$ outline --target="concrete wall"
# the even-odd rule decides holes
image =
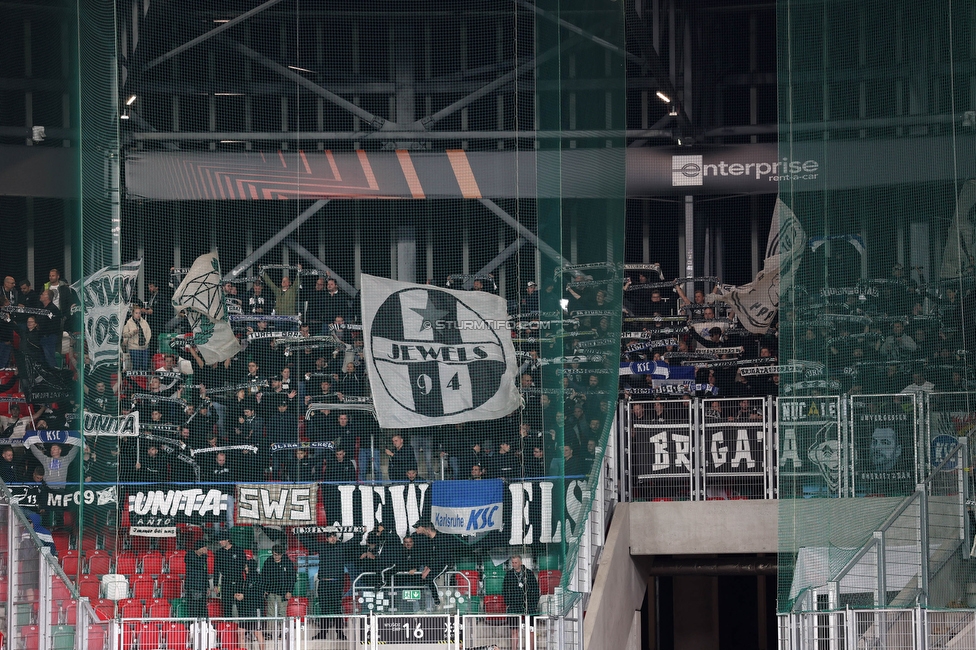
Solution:
[[[634,503],[630,504],[630,551],[632,555],[677,555],[778,553],[777,527],[779,503],[771,500],[744,500],[728,501]]]
[[[600,560],[596,577],[584,621],[584,647],[588,650],[616,650],[627,647],[634,628],[635,611],[641,609],[646,587],[645,579],[631,556],[630,544],[632,539],[630,510],[636,504],[620,503],[614,510],[613,519]]]
[[[632,503],[628,509],[630,520],[630,547],[632,555],[684,555],[776,553],[780,551],[780,537],[785,542],[795,538],[795,546],[826,546],[831,544],[851,548],[860,546],[901,502],[902,498],[873,498],[869,499],[811,499],[786,501],[764,500]]]

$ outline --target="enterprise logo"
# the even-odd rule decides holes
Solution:
[[[770,162],[730,163],[723,160],[716,163],[704,164],[702,155],[672,155],[672,186],[702,186],[704,177],[731,176],[754,176],[758,180],[781,181],[814,180],[818,177],[819,162],[815,160],[794,161],[784,158],[780,161]]]
[[[672,186],[699,186],[703,184],[703,176],[702,171],[703,163],[703,159],[702,155],[674,155],[672,158]]]

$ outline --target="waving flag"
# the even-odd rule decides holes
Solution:
[[[752,333],[761,334],[766,332],[778,312],[780,292],[780,280],[783,274],[789,275],[802,256],[806,241],[806,234],[793,211],[777,197],[768,239],[764,267],[751,283],[741,286],[719,285],[720,294],[709,294],[706,298],[710,303],[719,300],[728,303],[735,312],[743,326]]]
[[[137,288],[137,281],[142,265],[141,259],[115,267],[105,267],[72,285],[71,289],[83,298],[85,322],[85,342],[91,362],[85,371],[90,373],[100,366],[107,366],[110,372],[117,372],[120,354],[119,341],[123,322]],[[76,309],[79,305],[73,305],[71,309]]]
[[[455,291],[362,275],[362,286],[365,353],[370,384],[380,426],[386,428],[412,428],[503,417],[520,406],[521,400],[515,385],[518,364],[507,323],[506,302],[497,296],[477,291]]]
[[[176,311],[186,310],[187,316],[193,331],[193,343],[207,364],[217,363],[230,358],[240,350],[240,346],[230,326],[225,307],[219,262],[216,253],[208,253],[197,258],[175,292],[172,303]]]

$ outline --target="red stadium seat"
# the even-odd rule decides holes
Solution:
[[[162,634],[165,640],[166,646],[169,650],[176,648],[180,649],[190,647],[188,635],[188,629],[183,624],[177,623],[167,623],[162,629]]]
[[[135,554],[126,551],[119,554],[116,559],[116,573],[128,576],[136,575],[137,571],[137,558]]]
[[[93,601],[100,597],[101,581],[99,576],[85,575],[80,578],[78,585],[79,587],[79,592],[82,597],[86,597]]]
[[[169,618],[171,609],[171,607],[168,599],[164,598],[157,598],[148,603],[147,604],[147,618],[154,619],[160,618],[161,619]]]
[[[211,618],[218,618],[222,617],[223,613],[222,608],[222,604],[220,599],[210,598],[207,602],[207,606],[208,616]]]
[[[221,648],[228,649],[237,648],[237,634],[238,626],[235,622],[224,621],[218,622],[215,626],[218,637],[218,642]]]
[[[133,577],[131,581],[132,597],[139,600],[149,600],[154,598],[155,586],[155,581],[153,577],[149,575],[139,575]]]
[[[286,616],[291,617],[297,617],[302,618],[307,616],[308,608],[307,598],[303,598],[293,597],[287,601]]]
[[[143,604],[137,600],[131,599],[123,605],[120,601],[120,616],[124,619],[140,620],[143,618],[144,610]]]
[[[108,621],[114,618],[114,603],[108,602],[101,603],[94,608],[99,620]]]
[[[554,593],[554,589],[558,586],[561,580],[561,571],[555,570],[543,570],[538,573],[538,582],[541,595],[550,595]]]
[[[166,557],[167,561],[168,573],[172,575],[183,576],[186,572],[185,559],[186,551],[182,550],[174,550]]]
[[[0,602],[7,602],[7,594],[9,586],[9,582],[8,578],[5,574],[4,576],[0,576]]]
[[[214,575],[215,571],[214,572],[215,566],[215,559],[213,553],[206,554],[208,570],[208,574]]]
[[[486,595],[483,601],[486,614],[506,614],[507,610],[503,595]],[[491,619],[496,620],[500,617],[488,617]]]
[[[98,531],[96,528],[86,527],[83,531],[80,547],[82,551],[85,555],[89,555],[98,548],[97,539]]]
[[[111,572],[111,556],[106,551],[100,550],[95,550],[89,558],[88,563],[88,573],[100,576]]]
[[[29,625],[20,627],[21,640],[24,644],[22,649],[26,650],[38,650],[40,639],[40,631],[38,626],[34,625]]]
[[[71,595],[69,588],[65,584],[57,575],[52,578],[52,583],[51,596],[52,600],[60,601],[69,599]]]
[[[67,553],[70,547],[70,534],[68,530],[58,528],[52,531],[52,539],[58,554],[59,558],[63,558]]]
[[[61,556],[61,562],[64,572],[69,576],[74,576],[79,573],[82,563],[82,556],[78,550],[70,550]]]
[[[136,650],[136,623],[127,623],[122,626],[122,642],[121,646],[122,650]]]
[[[162,554],[156,551],[151,551],[142,556],[142,569],[141,573],[146,575],[159,576],[162,572],[164,558]]]
[[[73,599],[67,599],[62,604],[64,616],[64,620],[63,624],[73,626],[75,626],[77,622],[77,612],[78,608],[77,601]]]
[[[90,625],[88,629],[88,650],[104,650],[106,643],[106,630],[105,626],[99,625]]]
[[[157,623],[153,622],[143,622],[137,626],[137,637],[139,650],[160,650],[162,641],[160,631]]]
[[[183,580],[180,576],[172,575],[165,575],[159,580],[161,597],[165,599],[170,600],[181,597],[183,589]]]
[[[466,596],[474,596],[478,595],[478,591],[480,576],[479,571],[469,570],[460,571],[455,576],[455,584],[457,587],[457,591]]]

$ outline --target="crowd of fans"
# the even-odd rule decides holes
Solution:
[[[96,372],[85,377],[86,411],[114,415],[138,411],[144,434],[138,441],[103,437],[87,446],[82,461],[93,481],[319,481],[513,478],[587,474],[609,413],[608,378],[587,361],[612,334],[614,286],[581,274],[538,285],[531,281],[509,305],[520,366],[518,376],[526,407],[501,420],[397,431],[381,429],[368,411],[348,406],[369,400],[358,300],[340,289],[335,279],[301,274],[293,285],[287,274],[273,279],[267,271],[245,283],[226,283],[223,293],[243,347],[231,360],[207,365],[193,346],[169,348],[171,338],[190,331],[185,315],[173,313],[170,282],[149,281],[145,299],[134,304],[120,331],[126,362],[124,372],[108,375]],[[962,392],[972,389],[966,351],[976,342],[963,317],[973,292],[958,283],[919,286],[896,264],[890,277],[813,291],[795,290],[782,300],[790,314],[761,335],[748,331],[725,302],[708,295],[706,281],[688,297],[684,281],[653,281],[643,269],[624,281],[621,361],[695,366],[694,381],[677,387],[658,382],[652,373],[621,376],[618,389],[633,399],[741,398],[783,394],[893,393],[925,391]],[[61,345],[63,332],[77,331],[71,292],[54,269],[36,297],[29,284],[4,278],[1,302],[33,313],[4,312],[0,324],[0,354],[9,364],[21,353],[51,367],[74,368],[71,345]],[[70,428],[70,407],[12,404],[2,422],[4,437],[18,440],[32,428]],[[547,319],[543,307],[559,299],[564,320],[558,333],[519,327]],[[30,479],[37,462],[15,447],[17,466],[6,472],[13,479]],[[449,286],[488,291],[496,288],[491,278],[452,276]],[[326,336],[337,345],[291,345],[297,339]],[[543,373],[555,371],[563,386],[543,390]],[[792,374],[755,371],[793,364]],[[298,317],[290,319],[250,320],[246,317]],[[296,339],[276,335],[297,328]],[[561,426],[565,445],[555,446]],[[781,333],[778,323],[792,324]]]
[[[643,274],[626,285],[622,361],[677,361],[696,368],[694,390],[683,396],[736,398],[784,395],[886,394],[921,392],[961,393],[974,389],[969,351],[976,342],[976,334],[964,323],[967,309],[971,314],[974,296],[972,278],[923,285],[909,278],[900,264],[895,264],[889,277],[848,282],[850,286],[807,288],[799,286],[781,297],[781,315],[763,335],[748,331],[725,302],[713,298],[699,288],[689,300],[681,283],[653,283]],[[654,394],[651,375],[633,375],[623,379],[621,389]],[[741,352],[709,354],[709,348],[741,348]],[[788,365],[789,372],[754,372],[766,364],[777,371]],[[658,345],[648,345],[650,336]]]

